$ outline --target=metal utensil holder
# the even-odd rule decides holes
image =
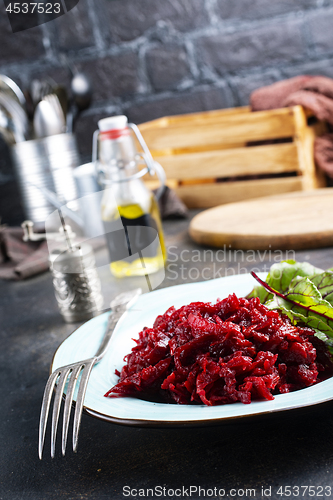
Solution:
[[[21,195],[21,199],[26,218],[36,223],[44,222],[48,216],[55,210],[55,202],[68,206],[71,210],[76,211],[78,207],[76,186],[73,175],[73,169],[81,164],[76,142],[74,135],[66,133],[35,140],[25,141],[16,144],[11,147],[12,159]]]

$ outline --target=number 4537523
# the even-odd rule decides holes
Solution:
[[[6,11],[12,14],[26,14],[30,13],[49,14],[59,14],[61,11],[61,4],[59,3],[51,4],[53,3],[36,3],[32,2],[26,3],[19,3],[15,2],[10,4],[6,7]]]

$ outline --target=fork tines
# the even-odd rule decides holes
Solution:
[[[51,432],[51,457],[54,458],[55,454],[55,445],[61,404],[66,383],[68,381],[63,414],[62,441],[62,454],[65,455],[70,417],[74,394],[78,379],[81,374],[76,401],[73,428],[73,451],[77,452],[78,438],[84,400],[90,374],[97,358],[92,358],[85,361],[68,365],[55,370],[50,376],[46,385],[43,398],[40,420],[39,433],[39,456],[41,460],[44,445],[47,422],[54,387],[55,393],[53,405]]]

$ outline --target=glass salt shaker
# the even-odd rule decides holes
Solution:
[[[91,246],[87,244],[74,245],[71,249],[56,249],[51,252],[49,258],[50,267],[56,300],[61,314],[66,322],[75,322],[88,320],[101,312],[103,305],[103,297],[101,293],[101,283],[97,272],[93,250]]]
[[[24,232],[23,241],[39,241],[44,240],[47,236],[48,241],[59,242],[55,249],[50,251],[49,258],[49,263],[55,295],[60,312],[63,318],[67,322],[76,322],[88,320],[100,313],[103,307],[104,300],[101,290],[101,282],[96,267],[94,252],[91,246],[86,243],[80,244],[73,241],[75,235],[71,230],[70,226],[66,225],[62,216],[60,216],[62,226],[57,233],[40,234],[33,231],[33,222],[29,221],[25,221],[22,226]]]

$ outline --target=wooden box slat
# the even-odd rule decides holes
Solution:
[[[161,163],[166,172],[167,178],[180,180],[208,178],[216,178],[238,176],[267,174],[272,173],[295,172],[299,170],[298,161],[298,152],[295,143],[287,143],[285,144],[257,146],[249,148],[238,148],[173,155],[163,156],[154,156],[155,160]]]
[[[250,112],[249,106],[244,106],[242,107],[221,109],[196,113],[191,113],[180,115],[167,116],[144,123],[140,125],[141,132],[153,128],[159,128],[168,127],[172,125],[185,125],[188,123],[201,123],[203,124],[207,122],[219,121],[220,119],[229,115],[233,115],[246,114]]]
[[[200,123],[187,121],[186,124],[178,123],[173,123],[165,127],[151,128],[141,127],[142,134],[148,146],[152,152],[166,149],[189,148],[194,145],[199,146],[219,146],[219,145],[290,137],[295,134],[295,129],[292,117],[292,111],[288,108],[275,110],[252,113],[230,114],[224,116],[213,118],[200,126]]]
[[[277,194],[302,190],[302,179],[299,177],[286,177],[288,178],[268,179],[264,179],[230,182],[221,182],[181,186],[175,189],[176,193],[184,202],[188,208],[210,208],[225,203],[231,203],[237,200],[244,200]]]
[[[311,127],[307,123],[308,112],[300,106],[294,107],[258,112],[252,112],[246,107],[166,117],[139,125],[141,132],[153,156],[165,169],[169,185],[176,189],[178,194],[188,206],[204,208],[240,200],[286,192],[316,188],[325,186],[325,177],[316,170],[313,151],[315,138],[326,130],[322,121]],[[216,179],[235,178],[235,182],[216,182]],[[279,177],[271,178],[272,174]],[[244,181],[244,176],[250,178]],[[292,171],[295,175],[289,176]]]

